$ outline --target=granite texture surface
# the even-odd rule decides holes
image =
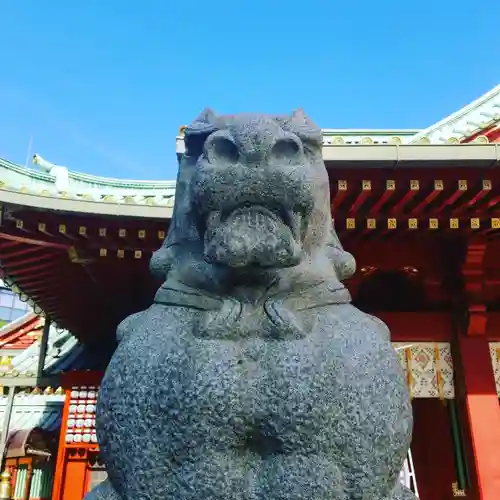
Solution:
[[[117,332],[119,345],[107,369],[100,391],[97,420],[98,438],[110,479],[86,495],[88,500],[184,499],[307,500],[408,500],[416,497],[398,483],[398,477],[410,443],[412,427],[411,400],[385,324],[353,307],[342,281],[355,271],[354,259],[341,246],[331,222],[328,175],[321,157],[321,131],[299,110],[288,116],[241,115],[220,116],[207,109],[185,131],[186,153],[179,170],[173,220],[166,241],[151,261],[152,271],[166,278],[151,307],[124,320]]]

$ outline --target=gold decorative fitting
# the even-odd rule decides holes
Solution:
[[[119,229],[118,233],[119,237],[123,238],[126,237],[127,232],[126,229]]]
[[[67,230],[67,228],[65,224],[60,224],[59,227],[59,232],[62,234],[66,234]]]
[[[455,137],[452,137],[448,138],[447,142],[450,144],[458,144],[460,142],[459,138]]]
[[[75,247],[74,246],[70,246],[72,247],[68,248],[68,255],[71,262],[76,262],[78,259],[78,253]]]
[[[436,218],[430,218],[429,221],[429,229],[438,229],[439,227],[439,220]]]
[[[145,239],[146,237],[146,230],[145,230],[141,229],[143,230],[138,230],[138,238],[141,239]]]
[[[26,186],[22,186],[20,189],[20,192],[23,193],[28,193],[29,191],[27,187]]]
[[[361,144],[364,145],[372,145],[373,143],[373,139],[369,137],[363,137],[361,141]]]
[[[376,229],[376,219],[374,218],[368,218],[367,221],[367,228],[370,229]]]
[[[491,228],[494,229],[500,229],[500,218],[492,218],[491,221]]]
[[[107,249],[105,248],[100,248],[99,253],[100,257],[106,257],[107,255]]]
[[[416,218],[411,218],[409,219],[408,220],[408,228],[411,229],[418,229],[418,219]]]
[[[410,180],[410,190],[413,191],[419,190],[419,180]]]
[[[12,491],[11,476],[10,472],[6,469],[0,476],[0,500],[10,500],[12,497]]]
[[[389,229],[396,229],[397,227],[397,220],[394,218],[388,218],[387,223],[388,230]]]
[[[332,144],[337,145],[343,145],[345,142],[343,138],[338,136],[333,139]]]
[[[492,188],[492,184],[491,180],[483,180],[482,183],[482,189],[485,190],[491,190]]]
[[[425,145],[427,145],[431,143],[431,142],[429,138],[430,137],[424,136],[418,141],[418,144]]]
[[[185,130],[187,127],[188,126],[184,125],[179,128],[179,136],[184,136],[185,132]]]
[[[44,223],[38,223],[38,231],[43,232],[47,231],[46,230],[46,224]]]
[[[453,483],[452,484],[452,493],[454,497],[465,497],[467,496],[465,491],[460,489],[459,490],[458,484],[459,483],[455,482]]]
[[[103,199],[104,202],[110,202],[114,201],[114,197],[111,195],[104,195],[102,199]]]
[[[459,180],[458,183],[458,187],[459,191],[466,191],[468,189],[468,185],[467,180]]]
[[[105,237],[107,233],[107,229],[105,228],[99,228],[98,233],[100,237]]]
[[[437,190],[442,191],[444,188],[444,184],[442,180],[435,180],[434,183],[434,190]]]
[[[134,253],[134,257],[135,259],[139,259],[142,258],[142,251],[140,250],[135,250]]]
[[[160,229],[157,233],[158,239],[163,240],[165,239],[165,231],[161,230]]]
[[[450,227],[451,229],[455,229],[459,228],[459,219],[457,218],[450,218],[449,224],[450,222]]]
[[[355,222],[356,222],[354,218],[347,218],[346,221],[346,228],[349,229],[355,229]]]
[[[125,253],[123,249],[118,249],[117,252],[117,257],[121,259],[124,258],[125,254]]]
[[[80,226],[79,229],[79,235],[84,236],[88,235],[87,234],[87,228],[84,226]]]
[[[21,229],[23,228],[24,224],[22,220],[18,219],[16,219],[16,228]]]
[[[345,180],[339,180],[338,183],[338,190],[341,191],[346,191],[348,186],[347,181]]]
[[[363,180],[362,183],[362,189],[363,191],[367,191],[371,190],[371,181],[369,180]]]
[[[35,395],[40,395],[42,392],[41,388],[37,387],[36,387],[32,390],[32,394]]]
[[[47,395],[53,395],[54,393],[54,389],[50,386],[49,386],[44,390],[44,394]]]
[[[43,196],[51,196],[51,192],[49,190],[45,189],[43,190],[42,190],[40,194]]]
[[[64,395],[65,391],[64,391],[63,387],[59,386],[56,390],[54,394],[57,395]]]
[[[386,190],[390,190],[392,191],[396,189],[396,184],[395,180],[387,180],[386,183]]]
[[[9,368],[11,367],[11,363],[12,359],[10,356],[8,356],[5,355],[0,358],[0,370],[4,371]]]
[[[402,143],[402,139],[400,137],[394,136],[395,137],[391,137],[389,141],[389,144],[394,145],[401,145]]]
[[[473,142],[475,143],[482,144],[488,144],[489,142],[488,136],[480,135],[476,137]]]
[[[480,228],[480,219],[478,218],[471,218],[470,221],[470,225],[471,229],[476,229]]]

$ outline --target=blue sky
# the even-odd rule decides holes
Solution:
[[[420,128],[432,124],[500,83],[500,47],[497,42],[500,2],[474,5],[464,0],[425,2],[307,0],[188,1],[158,0],[119,2],[113,0],[77,2],[51,0],[47,2],[3,1],[0,5],[2,43],[0,47],[0,157],[24,164],[32,135],[32,150],[50,161],[91,174],[126,178],[171,179],[176,173],[175,136],[179,126],[193,119],[206,105],[224,113],[247,111],[283,113],[301,106],[323,128]]]

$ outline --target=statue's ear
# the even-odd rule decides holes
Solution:
[[[205,108],[200,114],[185,130],[185,134],[190,135],[206,134],[214,131],[216,127],[216,115],[213,110],[209,108]]]
[[[321,129],[307,116],[302,108],[300,108],[293,111],[288,117],[289,129],[303,140],[314,142],[319,145],[322,144],[322,136]]]
[[[210,108],[205,108],[200,114],[184,131],[184,139],[186,156],[194,157],[197,158],[202,154],[203,146],[206,139],[210,134],[217,130],[216,119],[215,113]]]
[[[310,122],[303,109],[302,108],[298,108],[291,113],[290,117],[290,121],[295,124],[306,124]]]

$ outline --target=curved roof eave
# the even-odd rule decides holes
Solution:
[[[160,200],[161,204],[150,204],[124,200],[124,197],[116,198],[112,200],[108,200],[90,201],[78,195],[52,196],[49,194],[42,194],[11,191],[4,188],[0,188],[0,203],[13,205],[26,206],[38,209],[112,216],[122,216],[140,218],[171,219],[173,210],[174,195],[173,194],[167,199]]]
[[[42,209],[90,213],[103,215],[140,217],[170,219],[174,203],[176,181],[139,181],[114,179],[67,171],[67,189],[61,190],[56,186],[57,180],[55,176],[41,171],[21,166],[0,158],[0,201],[7,204],[22,205]]]
[[[416,134],[411,138],[410,143],[414,144],[426,138],[433,144],[444,144],[452,140],[456,140],[460,141],[474,135],[496,123],[500,120],[500,85],[498,85],[488,92],[464,107]]]

